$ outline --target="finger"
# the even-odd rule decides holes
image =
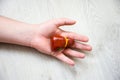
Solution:
[[[76,42],[70,47],[79,49],[83,50],[90,51],[92,50],[92,47],[90,45],[77,42]]]
[[[72,66],[74,66],[75,62],[74,64],[74,61],[67,57],[62,53],[60,53],[54,57],[56,57],[56,58]]]
[[[84,42],[88,42],[88,40],[89,40],[87,36],[82,35],[72,32],[64,32],[60,34],[62,35],[60,36],[65,36],[70,38],[73,39]]]
[[[56,27],[58,27],[66,25],[72,25],[76,23],[76,21],[71,19],[65,18],[58,18],[60,19],[55,19],[51,21],[52,23],[56,25]]]
[[[84,58],[85,56],[86,55],[82,53],[71,49],[66,49],[62,52],[69,56],[80,58]]]

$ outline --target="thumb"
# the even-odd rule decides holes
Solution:
[[[76,21],[71,19],[65,18],[58,18],[60,19],[55,19],[49,22],[53,23],[56,27],[58,27],[66,25],[72,25],[76,23]]]

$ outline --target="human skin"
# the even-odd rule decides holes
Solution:
[[[72,48],[76,48],[81,50],[90,51],[92,50],[92,48],[91,46],[87,44],[83,44],[83,41],[84,42],[88,42],[89,39],[86,36],[75,33],[62,30],[59,27],[66,25],[72,25],[76,23],[76,21],[66,18],[62,18],[50,20],[40,24],[30,24],[18,21],[8,18],[1,16],[0,17],[0,42],[3,43],[8,43],[21,45],[30,47],[34,48],[43,53],[46,54],[50,55],[68,64],[73,66],[76,63],[73,60],[68,57],[69,56],[79,58],[84,58],[85,56],[85,54],[84,53],[73,50]],[[51,50],[50,37],[54,34],[58,34],[62,36],[68,37],[72,39],[76,40],[73,45],[69,48],[67,48],[61,51],[55,52]],[[80,43],[81,41],[82,43]]]

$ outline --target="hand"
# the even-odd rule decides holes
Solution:
[[[17,21],[15,20],[0,16],[0,42],[7,43],[17,44],[27,46],[32,47],[43,53],[45,53],[47,54],[55,57],[62,61],[71,65],[73,65],[75,64],[74,61],[67,57],[68,56],[70,56],[79,58],[83,58],[86,56],[82,53],[74,50],[72,48],[77,48],[81,50],[91,51],[90,50],[92,49],[90,45],[85,44],[81,43],[80,42],[88,42],[88,37],[71,32],[64,31],[59,28],[61,26],[67,25],[71,25],[75,24],[75,21],[70,19],[64,18],[51,20],[43,23],[41,24],[29,24],[22,22]],[[64,49],[63,51],[55,52],[51,50],[50,37],[54,34],[58,34],[62,36],[68,37],[73,39],[76,40],[78,41],[76,42],[75,40],[75,42],[71,48],[68,48]],[[79,43],[78,42],[79,40]]]
[[[75,21],[70,19],[64,18],[59,18],[61,19],[56,19],[45,22],[44,23],[35,25],[34,34],[30,44],[31,44],[30,46],[38,50],[39,51],[55,57],[62,61],[71,65],[74,65],[75,64],[74,61],[67,57],[68,56],[70,56],[79,58],[83,58],[86,56],[83,53],[76,51],[72,49],[71,48],[76,48],[82,50],[90,51],[92,49],[91,46],[86,44],[75,42],[74,45],[69,48],[65,49],[61,52],[55,52],[51,51],[50,38],[51,35],[56,34],[56,33],[62,35],[60,36],[65,36],[81,42],[88,42],[88,37],[81,35],[71,32],[64,31],[59,28],[61,26],[67,25],[71,25],[75,24]]]

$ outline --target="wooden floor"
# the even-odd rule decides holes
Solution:
[[[77,22],[74,26],[70,27],[63,27],[62,29],[71,31],[89,36],[90,40],[89,45],[90,43],[93,47],[93,51],[89,53],[85,53],[87,58],[83,59],[75,59],[76,64],[73,68],[56,59],[52,57],[42,54],[34,49],[26,47],[16,45],[4,44],[0,44],[0,80],[120,80],[120,0],[0,0],[0,15],[4,16],[25,22],[30,23],[40,23],[50,19],[57,18],[65,17],[75,19]]]

